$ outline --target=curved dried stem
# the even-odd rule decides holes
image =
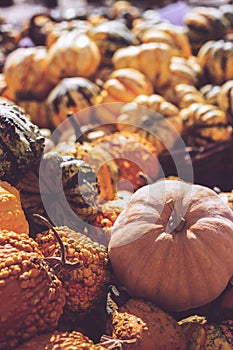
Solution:
[[[59,272],[61,268],[70,269],[78,268],[82,266],[82,262],[71,262],[66,259],[66,251],[64,245],[60,236],[55,228],[49,221],[49,220],[42,216],[38,214],[33,214],[34,217],[38,219],[47,227],[52,230],[53,233],[59,244],[61,252],[61,257],[51,256],[53,257],[47,257],[43,259],[54,269],[54,270]]]

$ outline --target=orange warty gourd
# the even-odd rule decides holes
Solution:
[[[133,194],[128,206],[118,217],[112,229],[112,234],[109,244],[109,254],[113,269],[118,279],[126,288],[131,296],[151,300],[167,311],[180,311],[204,305],[213,300],[225,289],[233,273],[233,214],[229,207],[224,203],[214,191],[206,187],[177,180],[161,180],[156,183],[143,187]]]
[[[0,181],[0,229],[10,230],[17,233],[24,233],[29,234],[29,226],[24,214],[21,204],[19,191],[8,183],[4,181]]]

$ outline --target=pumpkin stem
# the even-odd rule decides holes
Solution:
[[[95,345],[100,345],[108,349],[109,350],[123,350],[124,346],[124,344],[129,344],[136,343],[137,339],[135,338],[123,340],[118,339],[114,339],[111,337],[106,335],[102,335],[100,339],[100,343],[99,343]]]
[[[82,133],[81,128],[80,124],[76,118],[75,118],[73,113],[69,113],[68,112],[67,117],[71,123],[72,126],[74,130],[76,138],[76,142],[78,142],[82,144],[84,142],[83,137],[82,138],[83,132]]]
[[[61,253],[61,257],[51,256],[53,257],[47,257],[43,259],[51,265],[54,269],[54,270],[61,265],[65,268],[78,268],[82,266],[82,262],[71,262],[66,259],[66,251],[64,245],[60,236],[54,227],[49,221],[49,220],[42,216],[38,214],[33,214],[33,216],[43,222],[44,225],[50,229],[51,229],[58,242],[60,246]]]
[[[185,221],[184,217],[183,217],[179,214],[175,208],[175,204],[174,199],[170,198],[166,203],[170,208],[172,212],[171,217],[170,215],[168,226],[169,224],[170,230],[171,228],[173,232],[181,232],[183,229],[185,225]]]

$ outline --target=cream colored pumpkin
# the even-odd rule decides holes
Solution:
[[[229,207],[222,201],[214,191],[206,187],[176,180],[161,180],[154,184],[145,186],[134,193],[128,206],[118,217],[113,227],[112,234],[109,244],[109,254],[113,269],[118,279],[126,288],[132,297],[139,297],[150,300],[168,311],[180,311],[200,306],[206,304],[217,297],[225,288],[233,272],[233,214]]]

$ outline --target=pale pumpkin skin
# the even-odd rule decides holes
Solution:
[[[214,191],[206,187],[177,180],[161,180],[151,185],[145,186],[132,195],[129,205],[118,217],[112,229],[112,234],[109,244],[109,254],[114,272],[121,283],[125,286],[132,297],[148,299],[168,311],[181,311],[207,304],[218,296],[225,288],[233,272],[233,213]],[[168,223],[172,210],[170,200],[176,202],[175,209],[185,220],[183,227],[179,227],[180,231],[176,232]]]

